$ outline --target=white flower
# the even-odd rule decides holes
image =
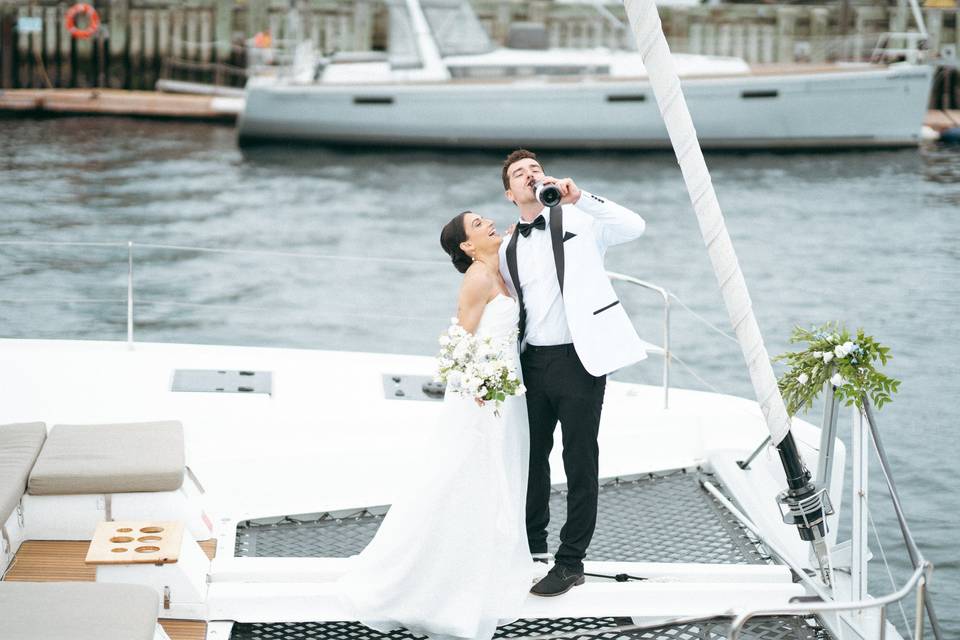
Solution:
[[[822,352],[818,351],[813,351],[812,354],[814,358],[819,359],[823,356]]]
[[[462,360],[468,355],[470,344],[466,341],[460,341],[456,346],[453,351],[453,358],[458,361]]]
[[[824,363],[829,363],[834,357],[834,353],[832,352],[826,351],[828,352],[823,352],[822,356]]]
[[[838,357],[842,358],[846,355],[846,351],[842,345],[837,345],[834,349],[834,354]]]
[[[802,385],[807,383],[809,379],[809,377],[806,373],[802,373],[796,378],[798,382],[798,383]]]
[[[439,338],[439,342],[440,346],[444,346],[444,347],[450,344],[450,337],[447,335],[441,335]]]
[[[831,377],[830,382],[836,387],[840,387],[846,383],[845,379],[838,373],[836,373]]]

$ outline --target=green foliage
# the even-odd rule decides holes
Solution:
[[[890,349],[876,342],[872,336],[865,335],[862,328],[857,330],[855,337],[845,328],[836,323],[828,323],[818,328],[808,330],[796,326],[790,338],[791,343],[807,343],[806,349],[777,355],[773,360],[786,362],[791,368],[777,381],[790,416],[809,409],[827,382],[832,382],[835,395],[848,406],[855,405],[862,410],[864,397],[868,397],[878,409],[892,400],[892,394],[897,392],[900,381],[890,378],[876,370],[877,363],[884,366],[891,357]]]

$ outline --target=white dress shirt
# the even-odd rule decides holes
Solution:
[[[522,283],[523,301],[526,312],[525,335],[525,342],[532,345],[543,346],[565,344],[573,341],[568,325],[558,281],[549,225],[550,219],[550,209],[545,207],[538,215],[542,215],[547,224],[545,230],[533,229],[527,237],[520,235],[517,241],[517,268]]]

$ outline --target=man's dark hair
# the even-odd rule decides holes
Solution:
[[[537,160],[537,156],[534,152],[524,149],[517,149],[510,153],[506,158],[502,167],[502,179],[504,190],[509,190],[510,187],[509,182],[508,169],[510,165],[517,161],[528,158]]]

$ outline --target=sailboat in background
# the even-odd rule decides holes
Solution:
[[[245,88],[245,105],[237,123],[240,144],[268,141],[299,141],[341,144],[500,148],[513,146],[517,140],[536,148],[636,149],[669,148],[669,139],[653,103],[650,76],[638,51],[547,49],[545,33],[525,32],[512,39],[513,48],[494,47],[467,0],[390,0],[389,45],[387,53],[338,53],[329,58],[317,55],[308,41],[300,42],[290,69],[269,77],[251,77]],[[737,149],[877,147],[913,146],[920,142],[933,70],[914,59],[888,64],[859,63],[753,67],[740,58],[673,53],[672,61],[684,83],[684,90],[703,147]]]

